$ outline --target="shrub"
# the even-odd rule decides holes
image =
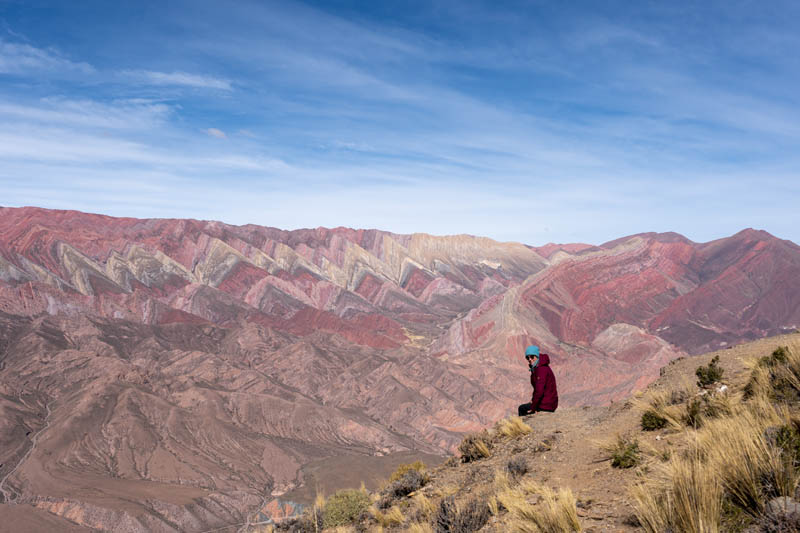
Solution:
[[[686,405],[686,412],[684,416],[684,423],[688,426],[698,428],[702,426],[703,420],[703,399],[695,398]]]
[[[653,409],[648,409],[642,414],[641,421],[641,426],[644,431],[651,431],[661,429],[667,425],[667,419],[661,416]]]
[[[745,399],[749,399],[759,394],[764,394],[772,400],[786,402],[800,402],[800,357],[792,350],[787,347],[780,347],[773,351],[771,355],[760,358],[752,372],[744,392]]]
[[[426,466],[423,462],[418,460],[413,463],[399,465],[395,471],[391,475],[389,479],[390,482],[394,482],[404,477],[409,471],[414,470],[424,475],[425,469],[426,471]]]
[[[515,438],[526,435],[532,432],[532,428],[519,417],[515,416],[508,419],[504,419],[497,423],[496,431],[498,435],[509,438]]]
[[[777,525],[769,523],[764,514],[768,501],[776,497],[793,497],[800,481],[794,450],[800,450],[800,421],[791,419],[786,406],[776,407],[762,388],[765,382],[758,381],[752,400],[734,407],[732,401],[737,397],[728,395],[708,395],[696,403],[698,416],[704,416],[702,427],[692,434],[688,449],[683,453],[675,453],[667,463],[654,466],[655,474],[635,486],[633,493],[637,515],[645,530],[652,533],[669,531],[693,533],[740,531],[752,526],[750,531],[793,531],[794,524],[785,525],[786,517],[777,517]],[[765,361],[754,368],[754,374],[768,368]],[[793,352],[788,352],[785,365],[793,365]],[[781,367],[783,354],[778,354],[776,364]],[[724,415],[717,418],[710,416],[709,411]]]
[[[507,462],[506,469],[511,476],[515,477],[520,477],[528,472],[528,464],[526,458],[522,455],[517,455]]]
[[[353,522],[365,511],[370,507],[371,501],[366,491],[350,489],[338,491],[327,500],[323,510],[323,527],[328,528],[349,524]]]
[[[705,419],[716,418],[732,415],[734,410],[731,397],[726,394],[720,393],[711,393],[692,399],[686,406],[686,410],[682,419],[685,425],[697,428],[702,427]]]
[[[379,508],[384,509],[389,508],[394,500],[405,497],[421,488],[428,483],[429,479],[428,475],[415,469],[410,469],[405,472],[401,478],[391,483],[383,490],[381,498],[378,503]]]
[[[650,431],[668,427],[681,430],[684,424],[683,417],[683,408],[679,405],[689,398],[693,392],[694,384],[688,381],[673,389],[653,389],[644,394],[642,398],[636,398],[632,402],[642,412],[640,423],[643,430]]]
[[[707,387],[721,380],[724,370],[719,365],[720,356],[715,356],[707,366],[701,366],[696,369],[697,383],[699,387]]]
[[[469,533],[480,530],[488,521],[490,514],[489,506],[484,502],[477,498],[473,498],[465,504],[461,506],[456,505],[455,498],[451,496],[442,499],[435,517],[435,529],[436,533]]]
[[[605,448],[610,452],[611,466],[617,468],[630,468],[636,466],[641,461],[641,456],[637,440],[629,440],[619,435],[615,443]]]
[[[469,435],[463,439],[459,446],[459,450],[461,454],[461,461],[465,463],[489,457],[491,455],[492,443],[488,434],[485,430],[481,432]]]
[[[794,419],[791,423],[778,427],[777,434],[775,440],[775,444],[796,467],[800,467],[800,420]]]

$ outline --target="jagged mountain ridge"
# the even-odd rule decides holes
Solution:
[[[0,376],[0,407],[4,415],[0,474],[13,497],[93,527],[132,523],[146,529],[190,529],[233,522],[250,507],[296,484],[299,467],[310,459],[345,453],[388,453],[412,449],[431,451],[450,449],[463,433],[491,423],[526,398],[529,387],[520,349],[533,341],[552,353],[564,403],[597,403],[620,397],[652,380],[662,365],[677,356],[778,332],[800,325],[800,247],[750,229],[729,238],[699,245],[675,234],[643,234],[600,245],[550,245],[538,248],[468,236],[438,237],[341,228],[292,231],[189,220],[139,220],[30,208],[0,208]],[[101,483],[101,496],[89,489]]]

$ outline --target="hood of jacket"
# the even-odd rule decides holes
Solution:
[[[539,361],[537,366],[548,366],[550,362],[550,357],[547,353],[542,353],[541,355],[540,353]]]

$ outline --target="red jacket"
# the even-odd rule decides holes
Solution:
[[[550,360],[549,355],[544,353],[540,355],[538,364],[531,374],[531,384],[534,389],[531,401],[531,411],[537,411],[541,410],[550,411],[555,411],[558,405],[558,398],[556,380],[553,372],[549,366]]]

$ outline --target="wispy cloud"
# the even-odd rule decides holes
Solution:
[[[124,75],[141,83],[154,85],[175,86],[183,86],[210,89],[217,89],[227,91],[232,90],[232,84],[229,80],[211,76],[195,74],[180,71],[168,72],[163,72],[144,70],[128,70],[123,72]]]
[[[33,40],[1,49],[15,67],[15,84],[0,85],[0,179],[6,203],[29,203],[144,216],[187,216],[288,227],[342,225],[437,233],[473,233],[534,243],[571,240],[597,242],[644,230],[676,230],[703,241],[753,225],[799,241],[796,205],[800,200],[800,101],[793,88],[800,84],[800,62],[791,53],[800,43],[789,21],[798,9],[782,4],[784,16],[750,11],[744,4],[676,2],[664,7],[645,2],[621,11],[600,3],[530,3],[513,11],[480,1],[428,3],[413,12],[309,6],[290,2],[241,2],[223,7],[213,2],[165,7],[162,16],[170,30],[132,27],[107,16],[114,29],[142,44],[135,54],[124,41],[104,41],[93,48],[73,46],[68,36],[37,49],[42,36],[26,26],[18,29]],[[91,83],[78,86],[62,72],[82,72],[75,64],[90,68]]]
[[[227,138],[227,137],[226,133],[219,129],[215,128],[209,128],[204,131],[209,135],[209,136],[221,139],[223,139]]]
[[[33,102],[0,103],[0,120],[43,124],[51,126],[61,123],[70,127],[91,127],[113,129],[137,129],[154,128],[164,124],[171,112],[171,108],[166,104],[148,101],[120,101],[112,103],[104,103],[91,100],[75,100],[63,98],[46,98]]]
[[[96,71],[89,63],[72,61],[54,50],[37,48],[28,44],[9,42],[0,38],[0,73],[9,74],[21,74],[42,71],[54,73],[67,72],[82,74],[91,74]]]

